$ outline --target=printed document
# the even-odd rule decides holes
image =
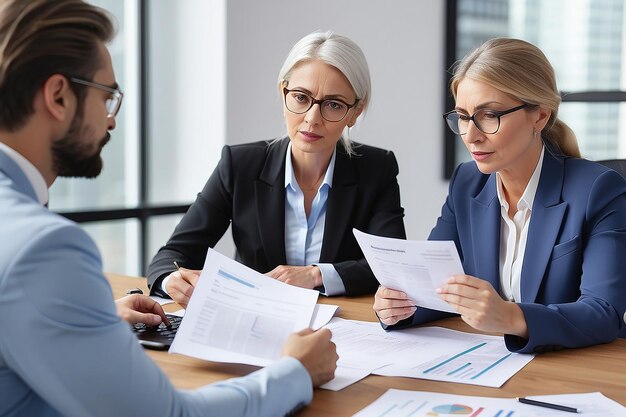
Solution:
[[[353,229],[354,234],[368,263],[378,281],[385,287],[405,292],[410,299],[418,306],[436,310],[454,313],[456,311],[436,294],[436,289],[442,286],[452,275],[464,273],[455,244],[451,241],[413,241],[375,236]]]
[[[283,344],[291,333],[310,326],[318,295],[318,291],[288,285],[259,273],[209,248],[201,275],[169,352],[178,353],[210,361],[248,364],[260,366],[266,366],[280,358]]]
[[[577,408],[581,414],[567,412],[519,403],[515,398],[496,398],[425,392],[390,389],[371,404],[352,417],[423,417],[461,415],[471,417],[475,416],[496,417],[565,417],[569,415],[582,415],[586,417],[626,417],[626,408],[598,392],[579,394],[547,395],[528,397],[537,400]]]
[[[507,350],[502,337],[462,332],[439,327],[428,327],[414,328],[385,332],[378,323],[347,320],[334,317],[326,327],[332,331],[332,340],[336,345],[339,356],[338,371],[341,367],[366,369],[370,369],[373,374],[385,376],[399,376],[494,387],[500,387],[509,379],[533,359],[534,355],[512,353]]]

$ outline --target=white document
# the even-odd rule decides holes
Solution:
[[[405,292],[415,305],[431,309],[455,313],[455,310],[436,293],[436,289],[442,286],[452,275],[464,273],[457,249],[453,241],[414,241],[374,236],[353,228],[353,232],[360,247],[377,280],[385,287]]]
[[[339,306],[335,305],[323,304],[316,304],[313,315],[311,321],[310,327],[314,330],[318,330],[329,322],[339,309]],[[179,309],[179,310],[172,312],[167,313],[168,315],[172,315],[180,317],[184,317],[185,313],[185,309]]]
[[[339,306],[335,305],[325,304],[316,304],[311,321],[310,326],[313,330],[317,330],[327,324],[339,310]]]
[[[376,369],[392,362],[393,352],[388,349],[401,349],[403,346],[388,346],[379,336],[370,337],[367,328],[360,325],[360,322],[337,318],[333,318],[326,326],[332,333],[332,341],[336,344],[339,357],[335,374],[335,378],[320,387],[329,390],[338,391],[366,377]]]
[[[512,399],[470,396],[390,389],[374,402],[359,412],[352,417],[423,417],[461,415],[472,417],[477,416],[484,417],[565,417],[571,415],[582,415],[586,417],[626,417],[626,408],[599,393],[536,396],[531,398],[543,401],[578,408],[583,413],[577,414],[519,403],[516,399]]]
[[[371,374],[371,370],[369,369],[356,368],[338,364],[335,374],[335,378],[327,383],[320,386],[320,388],[334,391],[338,391],[354,383],[355,383]]]
[[[533,359],[534,355],[513,353],[506,348],[503,337],[462,332],[439,327],[425,327],[408,329],[391,332],[395,337],[410,338],[422,344],[428,344],[429,350],[420,349],[417,353],[424,362],[410,367],[398,361],[373,372],[378,375],[391,376],[400,376],[493,387],[500,387]]]
[[[378,323],[353,321],[335,318],[325,327],[330,329],[340,357],[338,365],[352,368],[371,369],[373,374],[385,376],[399,376],[495,387],[501,386],[533,359],[533,355],[512,353],[507,350],[502,337],[461,332],[438,327],[414,328],[385,332]]]
[[[318,291],[288,285],[259,273],[209,248],[201,275],[169,352],[178,353],[210,361],[238,363],[266,366],[279,358],[285,341],[291,333],[309,327],[318,296]]]
[[[169,298],[165,298],[158,296],[152,295],[148,297],[162,305],[161,306],[169,304],[174,303],[174,300]]]

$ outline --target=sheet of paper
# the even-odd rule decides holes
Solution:
[[[167,313],[167,314],[176,316],[180,317],[184,317],[185,313],[185,309],[178,309],[180,310],[175,310],[177,311]]]
[[[500,387],[533,359],[534,355],[512,353],[505,347],[503,337],[461,332],[449,329],[437,327],[427,327],[425,328],[414,328],[391,332],[396,337],[413,338],[421,343],[431,342],[430,347],[435,349],[435,353],[430,349],[426,355],[420,350],[419,354],[422,359],[427,359],[420,364],[409,366],[398,361],[374,371],[376,375],[391,376],[400,376],[493,387]]]
[[[165,298],[158,296],[152,295],[148,297],[157,302],[161,305],[165,305],[173,303],[175,301],[169,298]]]
[[[464,273],[454,241],[413,241],[375,236],[353,229],[354,234],[361,249],[376,278],[383,286],[405,292],[415,305],[440,311],[455,312],[449,304],[440,299],[435,290],[443,285],[452,275]]]
[[[317,330],[327,324],[339,310],[339,306],[335,305],[325,304],[316,304],[310,326],[313,330]]]
[[[512,353],[507,350],[502,337],[468,333],[437,327],[415,328],[385,332],[378,323],[355,321],[333,318],[326,327],[330,329],[340,357],[339,364],[360,369],[371,368],[373,374],[385,376],[399,376],[453,382],[493,387],[500,387],[509,379],[533,359],[533,355]]]
[[[210,361],[240,363],[261,366],[266,366],[279,358],[284,343],[290,333],[309,327],[319,293],[314,290],[305,289],[282,283],[257,272],[209,248],[201,275],[169,352],[178,353]]]
[[[371,369],[354,368],[349,366],[338,365],[335,374],[335,378],[327,383],[319,387],[321,388],[333,391],[338,391],[366,377],[371,373]]]
[[[617,402],[605,396],[599,392],[594,393],[572,394],[547,395],[537,396],[532,396],[526,397],[533,399],[576,408],[582,412],[579,415],[586,417],[604,417],[608,416],[615,417],[626,417],[626,408]],[[537,416],[546,417],[564,417],[564,413],[553,410],[548,410],[542,409],[543,414],[537,414]]]
[[[456,395],[438,393],[390,389],[370,405],[352,416],[355,417],[425,417],[459,415],[471,417],[564,417],[570,415],[582,415],[586,417],[626,417],[626,408],[599,393],[556,395],[532,397],[543,401],[576,407],[582,410],[582,414],[576,414],[540,407],[523,404],[511,398],[498,398]]]

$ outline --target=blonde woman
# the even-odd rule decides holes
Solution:
[[[455,241],[466,274],[454,276],[438,290],[442,299],[450,303],[469,325],[481,331],[504,333],[508,349],[518,352],[538,352],[606,343],[626,334],[622,319],[626,305],[626,182],[619,174],[596,163],[581,159],[574,134],[557,116],[560,99],[552,67],[541,51],[525,41],[514,39],[492,39],[464,58],[455,69],[451,87],[456,103],[455,109],[444,115],[447,125],[461,138],[474,160],[457,167],[450,182],[448,197],[429,239]],[[401,292],[382,287],[376,292],[374,309],[387,330],[423,323],[443,317],[443,313],[417,307]]]

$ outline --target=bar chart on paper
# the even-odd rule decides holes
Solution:
[[[457,354],[450,357],[438,358],[425,364],[420,367],[423,374],[435,377],[441,377],[439,379],[464,381],[471,383],[480,379],[513,355],[500,345],[490,347],[488,342],[481,342]]]
[[[500,387],[517,372],[532,360],[533,356],[521,354],[512,353],[507,349],[502,337],[486,335],[464,333],[440,328],[424,328],[411,331],[413,336],[419,336],[419,340],[423,345],[429,340],[435,341],[434,346],[441,346],[437,350],[424,347],[413,357],[420,357],[424,359],[413,365],[405,366],[408,362],[404,360],[404,367],[397,363],[375,370],[374,373],[387,376],[401,376],[494,387]]]

